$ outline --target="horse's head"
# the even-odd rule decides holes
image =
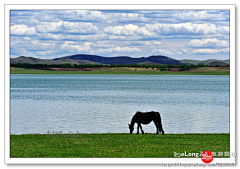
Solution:
[[[131,135],[134,129],[134,126],[129,124],[128,123],[129,127],[130,133]]]

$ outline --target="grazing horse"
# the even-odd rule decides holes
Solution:
[[[135,134],[139,134],[139,126],[142,132],[142,134],[144,134],[144,130],[143,132],[142,128],[141,124],[148,124],[152,121],[153,121],[155,125],[157,130],[156,133],[157,134],[159,134],[160,131],[163,135],[164,134],[163,127],[162,129],[161,117],[159,113],[160,112],[153,112],[155,111],[147,112],[140,112],[138,111],[133,117],[131,123],[132,124],[128,124],[129,126],[130,133],[131,135],[134,129],[134,124],[136,123],[138,124],[137,129],[137,133]]]

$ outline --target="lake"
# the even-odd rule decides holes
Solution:
[[[97,75],[30,75],[10,74],[10,130],[11,134],[23,134],[55,132],[70,133],[129,133],[128,125],[131,121],[132,116],[138,111],[157,111],[161,113],[163,128],[166,133],[229,133],[229,76],[195,75],[188,76],[182,75]],[[142,125],[145,132],[150,133],[156,133],[154,122],[148,125]],[[136,123],[134,133],[136,133]]]

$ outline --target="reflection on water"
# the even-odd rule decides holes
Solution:
[[[72,132],[87,133],[124,133],[128,132],[128,124],[136,111],[157,111],[161,113],[164,131],[167,133],[229,133],[229,76],[161,76],[127,75],[17,75],[13,74],[11,77],[11,117],[11,134],[44,133],[56,131],[66,133]],[[153,123],[149,125],[143,125],[144,132],[155,133],[155,127]]]

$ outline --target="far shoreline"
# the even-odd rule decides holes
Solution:
[[[98,69],[78,70],[71,69],[61,70],[57,70],[51,69],[47,70],[39,69],[27,69],[23,68],[11,67],[10,70],[10,74],[61,74],[68,74],[75,75],[73,74],[92,75],[230,75],[230,68],[228,67],[208,67],[198,68],[193,70],[181,71],[163,71],[152,69],[132,68],[128,67],[114,68]]]

